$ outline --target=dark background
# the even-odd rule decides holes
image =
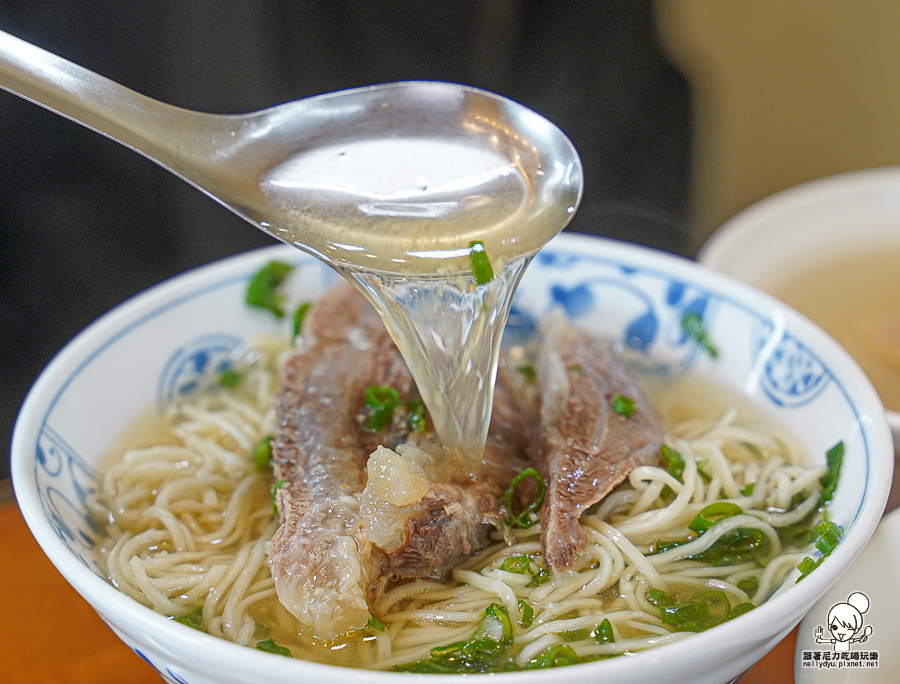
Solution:
[[[178,106],[216,113],[246,112],[329,91],[395,80],[430,79],[457,82],[491,90],[520,102],[549,118],[567,133],[582,155],[586,179],[584,201],[569,230],[605,235],[689,255],[694,250],[686,229],[691,147],[691,111],[688,85],[659,52],[651,3],[640,0],[380,0],[374,3],[357,0],[156,0],[150,3],[103,0],[4,0],[0,6],[0,29],[36,44],[147,95]],[[159,281],[192,267],[274,241],[148,160],[107,139],[0,90],[0,420],[0,443],[9,444],[14,417],[30,385],[53,354],[80,330],[111,307]],[[0,478],[8,476],[8,448],[0,454]]]

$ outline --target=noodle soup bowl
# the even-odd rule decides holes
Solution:
[[[844,531],[840,544],[822,564],[799,584],[795,570],[769,600],[752,611],[702,633],[627,656],[569,666],[564,670],[537,670],[466,676],[466,682],[540,683],[553,681],[657,684],[663,680],[723,684],[739,676],[785,636],[858,555],[875,528],[887,498],[893,463],[890,436],[879,399],[865,376],[844,351],[812,323],[769,296],[691,262],[635,246],[582,236],[562,235],[540,252],[528,269],[515,300],[506,336],[515,341],[552,310],[561,307],[575,323],[610,338],[649,372],[676,375],[701,374],[738,395],[798,439],[814,463],[823,463],[826,450],[841,440],[845,447],[844,465],[828,514]],[[283,331],[282,324],[264,311],[247,307],[243,298],[250,277],[273,258],[298,266],[290,285],[297,299],[315,299],[338,277],[311,257],[288,247],[272,247],[225,260],[174,278],[123,304],[90,326],[61,351],[36,381],[19,415],[12,445],[13,482],[17,498],[30,529],[52,562],[130,648],[152,665],[166,681],[181,684],[320,681],[373,684],[406,680],[414,675],[363,670],[285,658],[227,642],[168,619],[119,592],[106,578],[95,556],[101,529],[90,508],[102,469],[138,426],[218,373],[252,337]],[[684,331],[682,322],[689,313],[699,318],[718,351],[715,359]],[[420,675],[428,681],[453,682],[457,675]]]

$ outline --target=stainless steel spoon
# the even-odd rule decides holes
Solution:
[[[493,259],[506,260],[535,251],[568,223],[581,197],[582,167],[572,144],[554,125],[528,109],[499,96],[459,85],[431,82],[401,82],[332,93],[242,115],[213,115],[177,108],[149,98],[6,33],[0,32],[0,86],[115,140],[157,162],[259,228],[336,266],[396,273],[461,272],[468,268],[472,241],[481,242]]]

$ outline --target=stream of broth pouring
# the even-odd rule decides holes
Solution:
[[[490,149],[435,139],[403,138],[336,145],[290,158],[260,177],[260,188],[282,213],[270,226],[282,239],[320,257],[361,289],[375,306],[410,368],[443,445],[461,455],[472,474],[476,473],[489,425],[501,338],[516,287],[534,253],[564,226],[569,217],[548,211],[535,220],[535,190],[521,170],[507,158]],[[494,279],[482,285],[475,284],[470,259],[471,243],[480,241],[493,266]],[[531,212],[528,231],[517,230],[524,212]]]

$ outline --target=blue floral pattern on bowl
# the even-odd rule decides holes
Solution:
[[[232,366],[235,351],[242,343],[241,339],[232,335],[217,333],[202,336],[192,340],[183,346],[175,350],[161,372],[157,387],[157,406],[160,412],[175,401],[187,397],[201,386],[205,380],[218,375]]]

